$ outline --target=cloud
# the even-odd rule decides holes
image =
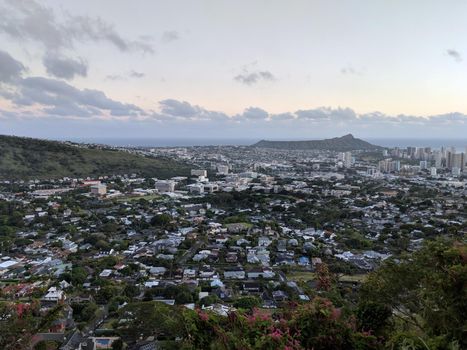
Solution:
[[[146,76],[145,73],[139,72],[132,70],[130,71],[124,75],[116,74],[111,74],[106,76],[105,78],[106,80],[117,81],[126,81],[130,78],[140,79]]]
[[[192,105],[185,101],[180,101],[173,99],[167,99],[159,102],[161,113],[168,116],[178,117],[185,118],[191,118],[198,115],[203,111],[200,107]]]
[[[265,121],[269,120],[270,115],[266,110],[256,107],[247,107],[242,113],[230,116],[224,112],[212,111],[197,105],[193,105],[186,101],[181,101],[173,99],[167,99],[159,102],[160,108],[160,113],[155,116],[157,118],[162,118],[168,120],[172,119],[198,121],[213,121],[220,122],[218,121],[233,122],[248,122],[252,121],[257,122]]]
[[[61,80],[42,77],[21,77],[26,68],[18,61],[5,52],[0,50],[0,96],[16,105],[17,108],[33,108],[39,116],[52,115],[66,117],[132,117],[147,116],[146,112],[136,105],[119,102],[108,97],[102,91],[91,89],[79,89]],[[65,63],[64,67],[62,62],[58,62],[59,69],[57,69],[57,63],[53,60],[45,62],[47,67],[54,70],[53,74],[64,75],[77,74],[64,68],[69,68]]]
[[[242,114],[235,117],[238,119],[251,120],[255,121],[262,120],[267,120],[269,117],[269,113],[266,111],[260,108],[256,107],[248,107],[250,108],[246,108]]]
[[[78,42],[107,42],[122,51],[138,51],[146,53],[153,53],[154,50],[147,40],[138,39],[134,40],[125,38],[118,33],[113,25],[98,17],[94,18],[86,16],[72,16],[65,14],[60,22],[56,17],[55,12],[51,9],[33,0],[12,0],[6,2],[5,5],[0,7],[0,33],[4,33],[17,40],[28,40],[40,43],[47,49],[56,51],[65,48],[72,48]]]
[[[152,118],[170,121],[189,121],[198,122],[205,121],[218,122],[227,121],[233,118],[222,112],[212,111],[199,106],[190,104],[189,102],[172,99],[167,99],[159,102],[160,109],[160,113],[155,113]]]
[[[20,62],[15,59],[5,51],[0,50],[0,82],[10,82],[16,79],[20,78],[21,74],[26,70],[25,66]]]
[[[318,121],[331,120],[336,120],[343,121],[347,120],[347,121],[356,119],[357,117],[356,113],[352,109],[348,108],[339,108],[341,107],[335,109],[327,107],[323,107],[319,108],[306,110],[299,110],[295,112],[296,118],[302,120]]]
[[[48,74],[55,77],[64,79],[69,80],[73,79],[75,75],[85,77],[87,76],[88,69],[88,65],[86,61],[81,58],[75,59],[48,54],[44,57],[43,62],[44,65]]]
[[[133,70],[129,73],[130,77],[135,78],[142,78],[146,75],[144,73],[138,72]]]
[[[362,70],[358,69],[357,69],[353,66],[349,64],[348,65],[342,68],[341,70],[341,74],[346,75],[354,75],[361,76],[365,73]]]
[[[88,40],[98,42],[108,42],[112,44],[121,51],[140,51],[144,53],[154,53],[154,50],[150,44],[141,40],[131,40],[124,38],[117,32],[112,24],[106,22],[100,18],[93,18],[85,16],[79,16],[75,17],[72,17],[69,23],[67,23],[67,29],[71,36],[76,40]]]
[[[268,71],[259,71],[255,72],[245,72],[234,77],[234,81],[235,80],[243,84],[251,86],[261,81],[275,81],[276,79],[272,73]]]
[[[296,115],[294,113],[286,112],[284,113],[274,114],[270,115],[270,119],[273,121],[291,120],[296,119]]]
[[[54,12],[50,9],[41,5],[34,1],[28,1],[20,0],[18,1],[10,1],[6,2],[4,7],[0,8],[0,31],[5,33],[16,39],[38,41],[48,48],[58,48],[69,44],[64,37],[64,27],[57,23],[55,17]]]
[[[41,106],[43,111],[49,114],[53,114],[63,116],[72,116],[81,117],[100,116],[104,115],[108,112],[112,116],[134,116],[144,114],[143,110],[135,105],[122,103],[118,101],[108,98],[102,91],[90,89],[79,89],[74,87],[63,81],[40,77],[29,77],[22,80],[18,88],[18,92],[13,101],[17,106],[30,106],[37,105]]]
[[[250,86],[258,83],[262,81],[267,81],[271,82],[276,80],[275,76],[271,72],[267,70],[262,70],[256,69],[257,61],[247,64],[242,67],[242,72],[234,77],[234,80],[243,84]]]
[[[26,67],[6,52],[0,50],[0,97],[15,106],[0,113],[4,121],[18,117],[39,119],[50,117],[58,119],[94,119],[109,120],[157,121],[162,125],[171,125],[183,128],[188,125],[226,130],[237,128],[241,132],[260,127],[264,130],[274,129],[279,133],[285,130],[309,130],[309,128],[338,132],[344,131],[377,130],[384,134],[390,130],[407,133],[415,131],[428,130],[438,135],[440,131],[456,133],[467,128],[467,115],[460,113],[451,113],[424,117],[409,115],[400,115],[392,116],[379,112],[366,113],[360,114],[349,108],[341,108],[323,107],[273,114],[261,108],[252,106],[245,109],[242,113],[231,115],[217,111],[213,111],[186,101],[171,99],[165,99],[159,102],[159,111],[146,110],[134,104],[126,103],[108,97],[104,92],[94,89],[78,88],[62,80],[51,78],[33,76],[25,77]],[[137,76],[143,74],[134,71],[127,74]]]
[[[462,55],[457,51],[453,49],[449,49],[447,50],[446,51],[447,55],[448,55],[452,58],[457,62],[459,63],[463,61]]]
[[[115,81],[126,80],[126,78],[120,75],[116,74],[110,74],[112,75],[108,75],[104,78],[107,80]]]
[[[211,121],[217,121],[228,120],[229,116],[224,113],[215,111],[211,111],[199,106],[190,104],[189,102],[172,99],[167,99],[159,102],[160,109],[160,113],[156,117],[165,119],[170,120],[170,119],[174,120]]]
[[[169,30],[171,31],[165,31],[162,35],[162,41],[167,43],[175,41],[180,39],[180,36],[178,32],[174,30]]]

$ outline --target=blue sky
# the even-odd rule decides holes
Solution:
[[[350,132],[361,137],[467,138],[467,21],[467,3],[463,1],[363,1],[276,1],[272,0],[224,1],[142,1],[50,1],[0,0],[0,133],[55,138],[77,137],[258,138],[317,138],[342,135]]]

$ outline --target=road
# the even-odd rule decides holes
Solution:
[[[288,283],[287,282],[287,278],[285,274],[285,273],[280,270],[278,270],[276,271],[279,277],[280,282]]]
[[[180,266],[181,265],[185,264],[188,260],[192,258],[198,250],[199,249],[204,245],[204,242],[200,241],[198,241],[194,243],[192,247],[185,252],[178,260],[177,262]]]

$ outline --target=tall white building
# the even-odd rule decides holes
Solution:
[[[344,167],[349,168],[351,167],[353,163],[353,159],[352,154],[351,152],[342,152],[339,154],[339,158],[342,162],[344,166]]]
[[[460,168],[456,167],[452,167],[451,172],[453,176],[460,176],[461,170]]]
[[[192,169],[191,171],[191,175],[194,176],[200,176],[207,177],[207,170],[201,169]]]
[[[229,171],[229,166],[227,165],[217,165],[217,171],[218,173],[223,175],[227,175]]]
[[[435,167],[437,168],[441,168],[443,163],[443,151],[437,151],[434,153]]]
[[[101,184],[96,184],[91,186],[91,193],[94,195],[98,196],[102,196],[106,195],[107,191],[107,188],[105,184],[103,184],[99,183]]]
[[[170,180],[160,180],[155,183],[155,188],[161,193],[165,193],[174,192],[175,188],[175,182]]]

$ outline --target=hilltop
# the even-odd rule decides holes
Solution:
[[[319,140],[293,141],[276,141],[262,140],[252,146],[252,147],[267,148],[290,150],[323,150],[342,151],[365,150],[372,150],[383,149],[383,147],[371,144],[363,140],[356,138],[351,134],[343,136],[329,139]]]
[[[67,177],[79,177],[136,173],[140,175],[149,177],[166,178],[178,175],[189,175],[189,166],[171,159],[159,157],[159,158],[148,157],[115,149],[64,142],[0,135],[0,179],[43,179]]]

